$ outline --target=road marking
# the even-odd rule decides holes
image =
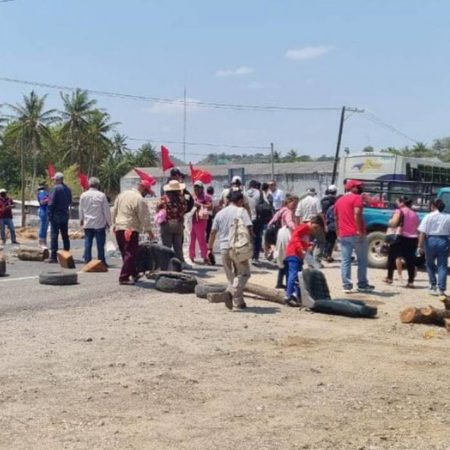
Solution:
[[[20,281],[33,279],[37,279],[38,278],[37,274],[36,276],[21,277],[13,278],[8,278],[1,280],[0,279],[0,283],[15,281]]]

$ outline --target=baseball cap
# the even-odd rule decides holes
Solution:
[[[176,176],[183,176],[184,178],[185,174],[177,167],[173,167],[170,171],[170,175],[171,177]]]
[[[54,176],[51,178],[54,180],[60,180],[64,178],[64,174],[61,172],[56,172]]]
[[[314,188],[309,188],[307,191],[308,194],[312,194],[315,195],[316,193],[316,189]]]
[[[141,180],[139,184],[147,191],[149,192],[153,189],[151,189],[152,184],[147,180]]]
[[[334,192],[338,190],[337,189],[336,185],[333,184],[328,187],[328,191]]]
[[[361,181],[355,180],[350,180],[352,179],[348,180],[347,181],[345,187],[346,190],[350,190],[354,188],[355,187],[362,186],[363,183]]]
[[[2,188],[1,190],[0,188],[0,193],[5,193],[8,191],[6,189]]]
[[[242,184],[242,180],[241,177],[236,175],[237,176],[233,176],[232,180],[232,184],[238,183]]]
[[[194,186],[201,187],[202,187],[203,189],[204,185],[200,180],[196,180],[198,181],[195,181]]]

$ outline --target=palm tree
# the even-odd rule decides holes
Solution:
[[[112,149],[113,143],[106,135],[111,129],[119,123],[109,123],[110,115],[107,113],[98,109],[95,109],[88,115],[86,143],[89,150],[89,159],[87,171],[88,175],[92,175],[95,167],[97,167],[100,162]]]
[[[63,121],[62,133],[68,149],[63,158],[71,164],[78,164],[81,169],[83,163],[88,157],[86,158],[87,148],[83,154],[83,146],[86,142],[89,125],[89,117],[92,112],[93,108],[96,104],[96,100],[89,100],[87,91],[78,88],[70,94],[59,93],[63,102],[64,109],[61,113]]]
[[[133,159],[129,154],[121,155],[110,152],[106,158],[104,158],[99,167],[99,176],[103,188],[105,192],[109,197],[113,197],[120,192],[120,179],[133,167],[134,163]]]
[[[294,162],[296,161],[298,157],[298,153],[294,150],[292,148],[286,155],[285,159],[289,162]]]
[[[146,143],[141,146],[133,156],[134,164],[135,167],[154,167],[159,165],[159,160],[155,150],[153,146],[149,143]]]
[[[112,144],[113,152],[117,155],[122,155],[122,156],[128,153],[129,153],[129,149],[127,147],[127,136],[116,132],[113,136],[112,140]]]
[[[21,189],[22,211],[22,226],[25,226],[25,210],[24,206],[25,198],[25,158],[31,158],[33,165],[33,171],[31,187],[33,191],[36,177],[37,158],[42,150],[43,140],[49,140],[51,136],[49,125],[60,119],[55,109],[44,111],[45,101],[47,96],[40,97],[32,90],[29,96],[23,95],[23,105],[17,104],[16,105],[8,104],[8,108],[12,110],[13,114],[6,116],[12,122],[7,131],[9,138],[10,136],[20,150],[21,158]]]

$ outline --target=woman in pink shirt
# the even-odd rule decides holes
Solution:
[[[395,212],[388,225],[393,228],[397,228],[398,242],[393,245],[398,245],[398,256],[403,257],[405,261],[408,274],[408,282],[405,287],[410,288],[414,288],[414,282],[416,269],[415,264],[415,254],[418,244],[418,233],[419,219],[417,213],[411,208],[412,204],[412,200],[406,197],[402,197],[397,200],[398,209]],[[388,266],[388,275],[385,280],[388,284],[392,283],[393,268]]]
[[[274,255],[279,269],[276,288],[280,289],[284,289],[283,280],[286,274],[286,269],[284,261],[285,257],[286,247],[290,239],[292,231],[296,228],[297,223],[294,214],[298,204],[299,198],[296,196],[291,196],[286,199],[285,204],[273,217],[267,226],[278,224],[279,228],[277,235]]]

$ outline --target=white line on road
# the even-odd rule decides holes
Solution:
[[[6,278],[2,280],[0,280],[0,283],[15,281],[20,281],[33,279],[37,279],[38,278],[37,274],[36,276],[21,277],[13,278]]]

